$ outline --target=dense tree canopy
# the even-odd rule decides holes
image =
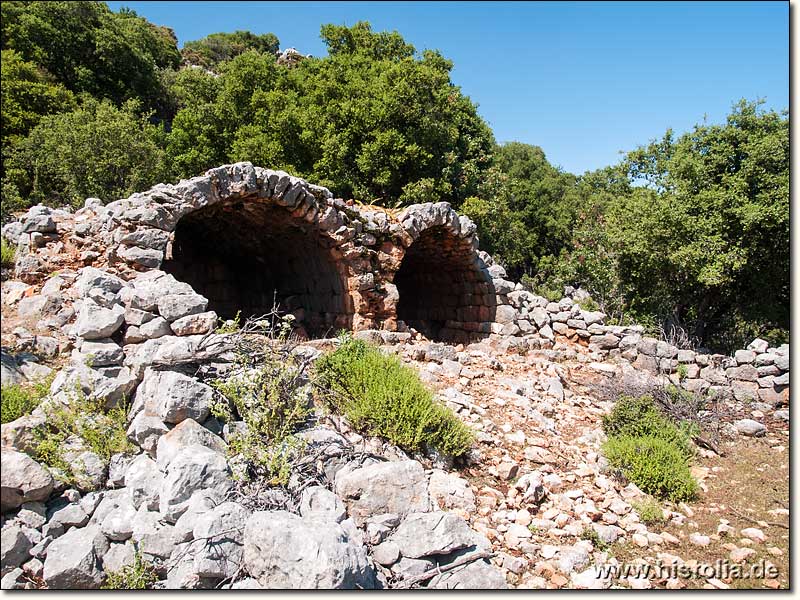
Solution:
[[[276,64],[273,52],[248,51],[221,65],[218,95],[209,101],[188,106],[175,115],[169,149],[181,176],[194,174],[221,162],[241,159],[283,168],[333,188],[334,193],[367,202],[395,205],[417,201],[449,200],[457,205],[476,190],[482,171],[491,159],[492,135],[472,104],[450,81],[451,63],[435,52],[426,52],[419,58],[397,33],[373,33],[367,24],[360,23],[352,28],[324,25],[323,38],[329,45],[330,57],[305,59],[292,70]]]
[[[560,297],[564,285],[583,285],[610,315],[684,332],[696,342],[724,349],[742,345],[760,333],[777,342],[788,329],[789,259],[789,117],[742,100],[722,124],[702,124],[680,137],[671,133],[627,154],[619,164],[576,177],[551,165],[540,147],[514,142],[498,145],[475,105],[451,80],[452,63],[435,50],[420,53],[397,32],[374,32],[368,23],[322,26],[327,57],[305,57],[288,65],[277,62],[278,40],[274,33],[215,33],[178,49],[173,31],[152,24],[128,10],[113,12],[101,2],[11,2],[2,2],[2,216],[36,202],[78,205],[89,195],[110,201],[158,182],[191,176],[223,163],[242,160],[286,170],[328,187],[338,196],[392,207],[427,201],[448,201],[475,220],[483,246],[505,265],[511,277],[548,296]]]
[[[1,4],[2,16],[1,48],[15,50],[26,60],[34,63],[49,73],[60,83],[73,92],[83,92],[119,103],[129,99],[137,99],[147,107],[155,107],[161,90],[158,69],[177,67],[180,57],[173,32],[169,29],[155,26],[128,9],[115,14],[102,2],[29,2],[7,1]]]
[[[214,33],[200,40],[187,42],[181,52],[183,62],[187,65],[192,65],[215,71],[220,64],[230,60],[250,50],[273,55],[279,50],[279,40],[273,33],[267,33],[259,36],[248,31],[237,31],[232,33]]]

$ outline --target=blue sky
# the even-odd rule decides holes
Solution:
[[[455,63],[452,79],[476,103],[500,142],[516,140],[541,146],[551,162],[577,174],[618,162],[620,154],[661,135],[669,126],[682,133],[707,116],[710,122],[722,122],[737,99],[765,98],[767,107],[782,110],[789,106],[789,2],[470,2],[283,2],[107,2],[114,11],[126,5],[153,22],[173,28],[181,44],[214,32],[247,29],[256,33],[273,32],[280,38],[282,48],[292,46],[305,53],[324,56],[326,50],[318,35],[321,23],[351,24],[367,19],[376,30],[397,30],[419,50],[433,47]]]

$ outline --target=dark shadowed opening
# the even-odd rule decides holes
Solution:
[[[194,288],[209,299],[209,310],[214,310],[224,319],[234,318],[239,310],[243,319],[268,313],[275,301],[281,311],[293,313],[311,336],[325,335],[352,324],[351,302],[345,291],[344,279],[329,253],[331,242],[305,221],[292,217],[289,211],[264,200],[253,200],[215,204],[185,216],[177,223],[171,253],[164,262],[163,269]]]
[[[396,317],[426,335],[429,339],[441,341],[467,341],[481,337],[490,332],[490,322],[494,320],[496,303],[491,280],[480,267],[480,261],[468,241],[457,237],[443,227],[434,227],[424,231],[408,249],[394,278],[399,297]]]

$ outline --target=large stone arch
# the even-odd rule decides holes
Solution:
[[[268,313],[275,302],[282,312],[292,313],[310,335],[332,335],[337,329],[354,327],[354,309],[359,291],[351,292],[350,281],[358,276],[364,265],[346,258],[353,255],[351,240],[334,234],[348,217],[330,205],[330,192],[282,172],[257,168],[246,162],[210,170],[205,176],[183,181],[175,186],[157,186],[150,191],[121,202],[129,204],[118,218],[116,256],[136,270],[160,268],[187,283],[209,299],[209,308],[224,318],[231,318],[240,311],[243,317]]]
[[[314,335],[326,335],[338,329],[351,327],[353,308],[347,288],[347,270],[343,262],[335,260],[330,251],[335,243],[318,228],[270,200],[253,197],[221,201],[186,215],[178,221],[162,269],[190,285],[209,300],[209,309],[214,310],[223,318],[233,318],[238,312],[244,318],[266,314],[275,306],[283,313],[292,313],[308,332]]]
[[[427,204],[411,206],[401,217],[404,228],[413,241],[407,247],[393,278],[397,296],[396,319],[416,329],[431,339],[445,341],[469,341],[488,335],[495,317],[496,297],[491,275],[477,253],[478,242],[472,222],[460,216],[446,203]]]

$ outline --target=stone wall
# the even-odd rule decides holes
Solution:
[[[218,315],[229,319],[241,310],[245,316],[269,312],[275,299],[310,336],[330,336],[340,329],[391,332],[387,339],[398,339],[415,330],[434,340],[465,343],[493,335],[505,338],[509,346],[549,347],[559,341],[587,345],[601,357],[620,358],[643,370],[661,374],[690,391],[723,393],[767,402],[788,401],[789,345],[773,348],[760,339],[731,357],[683,350],[643,334],[642,327],[609,325],[605,314],[581,309],[570,297],[553,303],[506,279],[506,271],[479,248],[475,225],[445,203],[416,204],[397,212],[335,199],[330,191],[282,172],[240,163],[212,169],[204,175],[170,185],[163,184],[106,205],[92,198],[76,213],[34,206],[21,221],[4,226],[3,235],[20,246],[16,276],[29,283],[43,281],[46,275],[65,267],[96,266],[140,287],[157,280],[163,293],[200,295],[203,311],[189,307],[176,326],[172,306],[164,316],[153,301],[146,307],[126,301],[123,308],[148,312],[126,317],[119,339],[134,344],[164,333],[152,324],[165,320],[164,332],[198,333]],[[69,306],[50,318],[59,327],[70,321]],[[60,305],[45,298],[47,305]]]

